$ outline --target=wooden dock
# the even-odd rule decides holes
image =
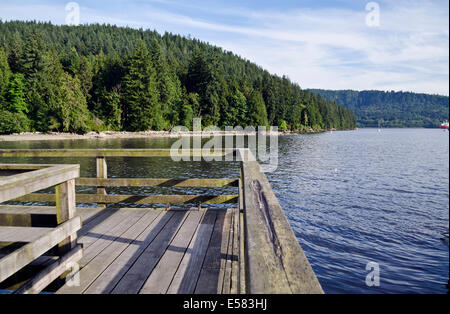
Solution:
[[[77,212],[83,221],[83,226],[78,232],[78,244],[82,244],[84,254],[80,261],[79,286],[64,285],[57,293],[208,293],[237,293],[238,247],[236,232],[238,215],[237,209],[221,210],[208,209],[178,210],[139,209],[125,208],[116,209],[78,208]],[[31,214],[50,214],[55,212],[55,208],[46,206],[25,206],[5,205],[0,207],[0,214],[21,212]]]
[[[151,149],[113,150],[103,149],[75,150],[0,150],[0,157],[73,157],[97,158],[97,178],[80,178],[76,175],[69,180],[73,185],[98,187],[96,194],[77,194],[71,201],[70,194],[60,189],[61,180],[52,182],[57,186],[55,194],[34,193],[44,188],[40,185],[31,188],[24,184],[18,193],[11,191],[20,189],[11,183],[17,175],[32,181],[38,170],[47,171],[56,165],[26,165],[0,164],[0,201],[11,200],[22,205],[0,204],[0,289],[13,289],[18,293],[38,293],[48,286],[58,294],[158,294],[162,293],[175,294],[310,293],[324,293],[288,222],[266,178],[248,149],[224,151],[218,155],[233,154],[241,164],[241,176],[237,178],[188,179],[132,178],[108,178],[106,159],[121,156],[141,158],[170,157],[170,150]],[[228,186],[236,190],[236,195],[111,195],[107,193],[107,186],[219,187]],[[20,265],[7,264],[11,256],[76,218],[82,221],[82,229],[74,227],[51,243],[47,243],[43,252],[37,252]],[[52,248],[68,236],[70,245],[56,251]],[[75,207],[75,203],[93,203],[96,207]],[[32,265],[39,267],[37,273],[23,271]],[[35,202],[55,203],[55,206],[35,206]],[[132,208],[126,204],[144,204],[142,208]],[[193,157],[200,152],[190,150],[185,153]],[[211,205],[206,208],[201,204],[228,204],[215,207]],[[66,206],[71,209],[69,214],[64,215]]]

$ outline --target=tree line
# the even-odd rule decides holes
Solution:
[[[443,120],[449,120],[449,100],[448,96],[435,95],[409,92],[381,91],[325,90],[314,89],[310,91],[320,95],[325,98],[344,105],[349,109],[353,111],[356,117],[358,126],[363,127],[421,127],[432,128],[439,127]]]
[[[58,26],[43,22],[0,21],[0,134],[29,131],[51,131],[85,133],[91,131],[120,130],[134,131],[155,130],[168,130],[179,124],[191,128],[193,118],[201,116],[203,126],[277,126],[283,130],[322,129],[351,129],[355,127],[355,118],[352,112],[343,106],[301,88],[286,77],[273,75],[255,64],[220,48],[198,40],[167,33],[162,36],[154,31],[95,24],[78,26]]]

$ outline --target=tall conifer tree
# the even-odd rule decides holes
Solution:
[[[153,68],[148,50],[143,40],[139,40],[134,52],[129,61],[126,70],[126,74],[123,80],[123,97],[122,99],[124,107],[124,126],[127,130],[136,131],[143,131],[153,129],[160,130],[163,126],[163,120],[162,113],[159,102],[159,92],[158,92],[154,68]]]

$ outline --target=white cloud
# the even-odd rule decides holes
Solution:
[[[212,42],[259,64],[274,73],[281,75],[285,74],[304,87],[311,87],[337,89],[365,89],[408,90],[449,95],[448,78],[449,53],[448,48],[448,13],[441,7],[431,2],[397,2],[388,6],[381,6],[381,25],[377,28],[371,28],[365,25],[366,11],[327,9],[306,9],[289,12],[276,13],[240,11],[237,15],[242,16],[247,15],[249,26],[227,25],[164,12],[155,11],[144,14],[157,24],[183,26],[192,31],[203,32],[204,36],[199,38]]]
[[[444,2],[422,1],[410,1],[380,2],[380,27],[369,27],[365,25],[366,12],[362,4],[360,10],[327,8],[307,9],[273,12],[240,8],[201,8],[202,13],[210,9],[210,15],[200,14],[189,16],[170,0],[158,0],[134,4],[126,3],[124,9],[118,12],[107,7],[101,10],[93,8],[82,7],[81,23],[99,22],[155,29],[161,32],[168,31],[192,36],[222,47],[256,63],[274,73],[288,76],[304,88],[408,90],[449,95],[449,31],[448,4]],[[56,23],[64,23],[64,16],[53,17],[49,14],[63,14],[60,8],[0,5],[0,16],[13,16],[20,19],[52,20]],[[168,4],[165,9],[157,9],[151,2]],[[195,4],[188,3],[181,8],[195,9]]]

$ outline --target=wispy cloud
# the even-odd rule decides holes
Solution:
[[[117,0],[108,2],[100,1],[94,5],[87,1],[78,1],[82,7],[81,23],[99,22],[155,29],[161,32],[168,31],[192,36],[217,45],[253,61],[274,73],[288,76],[305,88],[406,90],[449,95],[449,31],[448,1],[380,1],[380,27],[368,27],[365,23],[366,16],[365,1],[341,1],[336,4],[320,5],[313,1],[309,7],[290,1],[256,1],[252,4],[240,1],[231,1],[227,5],[212,1],[199,1],[181,2],[174,0],[159,0],[121,1]],[[63,5],[40,5],[34,1],[33,7],[20,2],[7,1],[0,5],[0,17],[7,20],[11,18],[49,20],[60,24],[64,23]]]

